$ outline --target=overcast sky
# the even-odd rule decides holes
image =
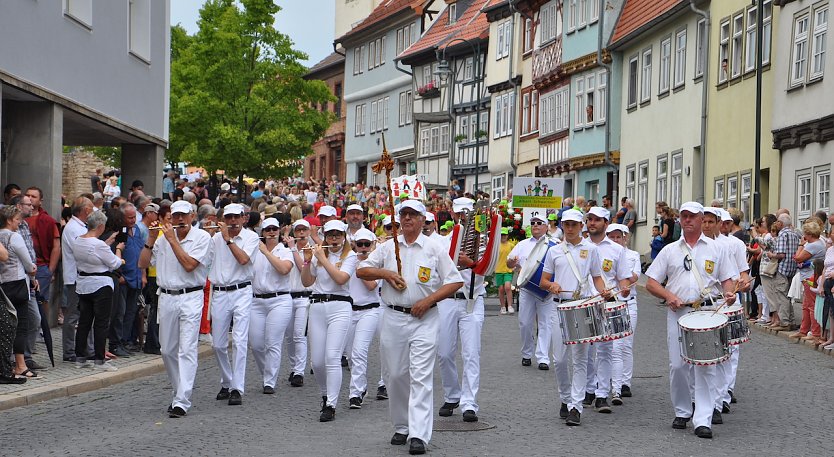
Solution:
[[[295,44],[295,49],[308,53],[309,59],[303,63],[309,67],[320,61],[332,52],[335,6],[333,0],[274,0],[282,9],[277,15],[275,25],[279,31],[289,36]],[[171,25],[181,24],[191,35],[197,31],[196,23],[199,17],[199,11],[205,0],[172,0],[171,5]]]

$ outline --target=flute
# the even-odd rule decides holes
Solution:
[[[177,225],[172,225],[171,228],[173,229],[189,227],[189,225],[187,224],[179,224]],[[150,227],[149,230],[161,230],[165,227],[161,226],[158,226],[154,227]]]
[[[312,246],[306,246],[299,249],[297,250],[301,251],[314,250],[319,245],[314,245]],[[337,244],[332,244],[328,245],[324,244],[320,246],[323,248],[336,247],[340,247],[343,245]]]

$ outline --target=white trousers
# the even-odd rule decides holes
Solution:
[[[310,347],[311,361],[321,396],[326,397],[326,405],[336,407],[342,382],[342,369],[340,361],[351,319],[352,308],[350,303],[341,301],[326,302],[312,303],[309,310],[309,330],[308,334]]]
[[[620,394],[623,384],[630,387],[633,374],[633,355],[634,333],[636,332],[637,320],[637,305],[635,300],[628,301],[628,307],[631,323],[632,335],[614,341],[614,346],[612,356],[612,388],[614,393]]]
[[[351,363],[350,392],[348,396],[361,398],[367,389],[367,373],[369,349],[374,337],[378,334],[381,309],[378,307],[366,310],[353,311],[349,333],[353,333],[354,336],[350,354],[349,353]]]
[[[739,345],[729,345],[731,356],[729,360],[721,364],[717,365],[718,382],[717,383],[717,395],[715,404],[716,409],[721,410],[725,401],[728,405],[731,401],[729,391],[734,390],[735,381],[739,358]]]
[[[560,315],[555,309],[555,304],[551,303],[554,308],[552,314],[552,326],[553,330],[552,347],[555,363],[555,374],[561,402],[567,404],[569,410],[575,408],[581,414],[583,410],[582,402],[585,396],[589,348],[590,344],[574,344],[568,345],[564,344]]]
[[[202,290],[176,296],[165,294],[159,294],[158,311],[160,350],[166,371],[173,388],[173,397],[172,406],[180,407],[187,411],[191,405],[191,397],[198,364],[198,343],[200,323],[203,305],[203,295]]]
[[[460,411],[472,410],[477,413],[479,409],[476,399],[479,388],[480,371],[481,336],[484,319],[484,296],[478,296],[475,300],[472,314],[467,312],[467,299],[445,299],[438,303],[438,309],[440,316],[440,328],[438,338],[438,355],[444,394],[444,401],[452,403],[460,402]],[[463,364],[462,384],[457,371],[456,356],[459,342]]]
[[[292,298],[288,295],[279,295],[281,296],[265,299],[253,298],[251,308],[249,328],[249,337],[254,358],[258,369],[263,379],[263,386],[276,387],[279,372],[284,336],[291,322],[293,311]]]
[[[221,387],[237,390],[242,394],[244,391],[248,341],[250,311],[252,299],[251,285],[244,288],[232,291],[213,291],[211,311],[212,344],[221,373]],[[233,320],[233,366],[230,361],[228,346],[228,333]]]
[[[758,318],[763,318],[768,321],[770,320],[770,309],[764,289],[763,285],[761,283],[755,290],[756,296],[758,301],[762,306],[762,314]]]
[[[308,350],[307,333],[307,326],[309,302],[309,297],[292,298],[293,305],[292,309],[291,328],[286,333],[286,342],[287,346],[286,350],[291,371],[295,374],[299,374],[303,376],[306,367]]]
[[[410,315],[387,308],[383,309],[380,339],[383,358],[388,372],[386,383],[389,396],[389,412],[396,433],[407,434],[409,438],[417,438],[428,444],[431,437],[433,425],[433,375],[436,355],[439,326],[439,311],[435,308],[430,309],[419,319]]]
[[[586,372],[586,379],[585,392],[589,394],[595,394],[597,388],[596,377],[596,359],[598,343],[590,343],[588,349]]]
[[[522,288],[519,297],[519,304],[518,317],[522,346],[521,350],[522,358],[532,358],[535,350],[535,357],[538,363],[549,363],[548,353],[551,337],[551,316],[554,312],[554,302],[550,299],[539,300],[537,296]],[[538,321],[538,336],[536,341],[533,334],[533,328],[536,320]]]
[[[694,427],[704,426],[711,427],[712,414],[718,392],[718,381],[716,365],[704,366],[697,366],[686,363],[681,356],[681,348],[679,338],[678,318],[690,312],[691,308],[685,307],[675,311],[667,310],[667,343],[670,362],[670,394],[676,417],[692,417]],[[693,398],[695,405],[694,413],[692,409]]]

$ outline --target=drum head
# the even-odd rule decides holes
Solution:
[[[733,315],[743,313],[743,307],[739,304],[734,304],[729,306],[725,306],[721,308],[721,312],[726,315]]]
[[[595,298],[593,299],[580,299],[562,303],[557,305],[557,309],[561,309],[582,308],[593,306],[598,304],[603,301],[601,298]]]
[[[517,278],[517,287],[524,287],[538,269],[540,262],[542,262],[546,254],[549,247],[547,237],[542,237],[537,243],[531,251],[525,262],[521,268]]]
[[[680,317],[678,320],[679,325],[683,328],[695,331],[708,331],[727,325],[728,319],[723,313],[714,313],[711,311],[695,311]]]

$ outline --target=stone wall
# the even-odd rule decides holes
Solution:
[[[69,202],[75,197],[82,193],[91,192],[90,177],[96,169],[109,170],[110,168],[105,163],[90,152],[76,150],[72,152],[63,154],[63,163],[62,192],[67,198]]]

